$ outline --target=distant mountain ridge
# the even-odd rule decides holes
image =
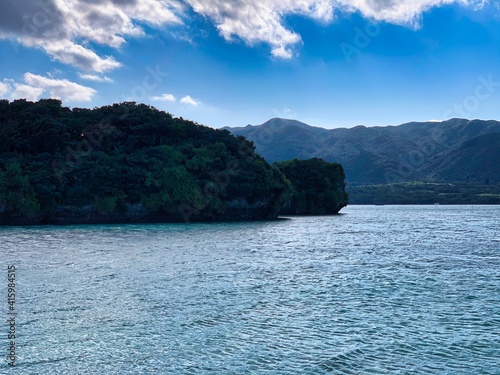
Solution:
[[[260,125],[230,128],[225,128],[236,135],[241,135],[254,142],[257,152],[270,162],[287,160],[295,158],[306,159],[317,157],[332,162],[338,162],[344,166],[348,183],[353,184],[373,184],[415,180],[443,182],[484,183],[500,183],[500,121],[469,120],[456,118],[441,122],[412,122],[396,126],[374,127],[357,126],[353,128],[326,129],[309,125],[296,120],[274,118]]]

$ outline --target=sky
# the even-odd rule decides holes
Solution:
[[[49,97],[61,99],[65,106],[90,108],[126,101],[148,104],[177,116],[213,127],[256,125],[275,117],[291,118],[325,128],[396,125],[412,121],[438,121],[456,117],[500,120],[500,0],[54,0],[1,0],[0,5],[0,98],[36,100]]]

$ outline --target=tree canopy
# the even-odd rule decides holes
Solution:
[[[292,214],[335,214],[348,204],[348,195],[345,190],[345,176],[343,168],[340,164],[327,162],[318,158],[313,158],[306,160],[300,160],[296,159],[289,161],[279,162],[273,163],[287,178],[291,183],[293,187],[292,196],[289,204],[281,212]]]
[[[275,218],[289,194],[291,188],[285,177],[256,153],[253,143],[240,136],[236,137],[225,130],[216,130],[169,114],[146,105],[127,102],[91,109],[63,107],[59,100],[45,99],[35,103],[24,100],[0,100],[0,223],[32,223],[154,220],[158,221],[256,219]]]
[[[13,224],[137,222],[239,220],[272,219],[281,213],[306,214],[327,214],[336,213],[347,204],[342,166],[319,159],[289,161],[271,165],[255,152],[254,144],[241,136],[233,136],[227,130],[210,128],[172,115],[147,105],[127,102],[92,109],[63,107],[61,101],[54,99],[44,99],[34,103],[24,100],[0,100],[0,224]]]

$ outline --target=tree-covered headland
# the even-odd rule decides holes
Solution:
[[[273,164],[288,178],[292,185],[292,195],[290,200],[282,211],[282,213],[291,214],[314,215],[321,214],[337,214],[348,202],[348,195],[345,189],[345,176],[343,168],[340,164],[327,162],[318,158],[314,158],[307,160],[301,160],[295,159],[290,161],[278,162]]]
[[[24,100],[9,101],[0,99],[0,224],[45,224],[131,222],[184,222],[197,221],[274,219],[291,200],[300,204],[295,196],[302,186],[293,186],[293,173],[288,177],[288,169],[272,166],[256,153],[253,143],[241,136],[235,137],[226,130],[214,129],[179,118],[146,105],[129,102],[91,109],[62,107],[60,100],[44,99],[35,103]],[[343,182],[323,186],[320,178],[313,174],[311,183],[321,182],[319,189],[341,187]],[[331,173],[328,169],[318,169],[317,173]],[[328,178],[343,178],[343,173]]]

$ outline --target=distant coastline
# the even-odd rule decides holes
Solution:
[[[437,203],[444,205],[493,205],[500,204],[500,184],[483,185],[475,184],[443,183],[408,182],[406,183],[371,185],[349,186],[350,204],[357,205],[371,204],[380,205],[430,205]]]

